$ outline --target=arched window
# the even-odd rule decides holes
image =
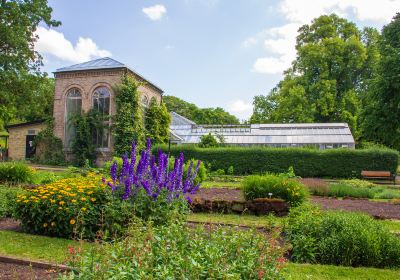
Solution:
[[[141,98],[141,102],[144,107],[148,107],[149,103],[149,97],[148,99],[147,95],[143,94]]]
[[[99,87],[95,89],[93,96],[93,108],[97,110],[100,114],[104,116],[108,116],[110,113],[110,94],[109,90],[105,87]]]
[[[82,96],[80,91],[76,88],[72,88],[67,92],[66,101],[65,127],[65,147],[70,148],[72,147],[72,142],[75,137],[76,133],[76,129],[74,125],[72,124],[71,117],[76,114],[80,114],[81,113],[82,103]]]
[[[93,138],[96,147],[101,148],[109,148],[109,130],[108,128],[110,124],[108,116],[110,115],[110,91],[105,87],[99,87],[94,90],[93,96],[93,109],[98,111],[101,116],[104,117],[104,122],[105,128],[101,130],[97,130]]]

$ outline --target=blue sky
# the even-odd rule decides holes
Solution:
[[[176,96],[202,107],[222,107],[243,120],[251,116],[253,96],[261,94],[267,94],[282,77],[282,71],[287,68],[295,57],[294,44],[297,28],[320,14],[335,12],[355,22],[360,26],[374,26],[380,29],[384,24],[388,23],[396,11],[400,11],[400,0],[305,0],[301,1],[295,0],[170,0],[147,1],[119,0],[114,1],[92,0],[80,1],[76,0],[62,1],[49,0],[54,18],[62,22],[62,26],[49,30],[45,25],[38,29],[39,40],[35,47],[44,57],[44,70],[52,73],[55,69],[104,56],[109,56],[128,65],[136,71],[162,88],[166,94]]]

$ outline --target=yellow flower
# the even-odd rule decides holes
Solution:
[[[25,200],[22,202],[27,203],[29,202],[29,200]]]
[[[76,203],[78,201],[76,199],[72,199],[71,201],[72,203]]]
[[[57,201],[53,199],[50,199],[51,204],[52,203],[55,203]]]
[[[87,198],[83,197],[79,200],[84,201],[86,201],[86,199]]]
[[[17,202],[21,202],[21,200],[19,199],[17,200],[15,201]]]
[[[44,223],[43,226],[45,228],[49,225],[46,223]]]
[[[96,198],[90,198],[91,201],[94,202],[96,201]]]
[[[63,201],[61,201],[60,200],[59,205],[62,205],[66,203]]]
[[[71,219],[70,222],[71,225],[73,225],[77,222],[73,219]]]
[[[53,227],[57,224],[54,222],[55,221],[51,222],[51,226]]]

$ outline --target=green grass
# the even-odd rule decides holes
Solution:
[[[212,181],[205,181],[201,183],[201,188],[241,188],[241,182],[230,182]]]
[[[206,223],[218,223],[238,225],[252,227],[263,227],[270,228],[280,226],[282,226],[285,220],[285,218],[276,217],[272,215],[264,216],[246,215],[228,214],[206,213],[193,213],[188,216],[187,221]]]
[[[391,231],[396,233],[400,233],[400,220],[383,220],[379,222],[381,222],[381,223],[386,225],[390,230]]]
[[[14,257],[32,260],[37,260],[55,263],[63,263],[67,258],[68,254],[68,246],[87,248],[93,245],[88,243],[80,243],[76,241],[69,240],[28,234],[9,231],[0,231],[0,255]]]
[[[301,280],[305,279],[314,280],[333,280],[356,279],[370,280],[374,279],[378,280],[391,280],[400,279],[400,270],[381,269],[360,267],[360,268],[347,267],[327,265],[303,264],[299,264],[289,263],[285,275],[286,279],[295,280]]]

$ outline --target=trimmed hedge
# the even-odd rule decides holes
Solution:
[[[301,148],[279,148],[257,147],[231,147],[209,148],[201,148],[191,145],[180,145],[176,146],[171,146],[171,155],[176,156],[181,152],[184,152],[186,158],[195,158],[203,161],[210,166],[211,171],[222,169],[226,171],[233,165],[234,175],[257,174],[261,174],[266,172],[279,173],[285,173],[291,165],[294,169],[297,176],[305,177],[355,178],[356,177],[361,177],[361,170],[388,171],[395,173],[398,165],[398,152],[394,150],[384,149],[368,149],[364,150],[344,149],[320,150]],[[154,152],[161,148],[164,152],[168,152],[168,146],[163,145],[154,147]]]

